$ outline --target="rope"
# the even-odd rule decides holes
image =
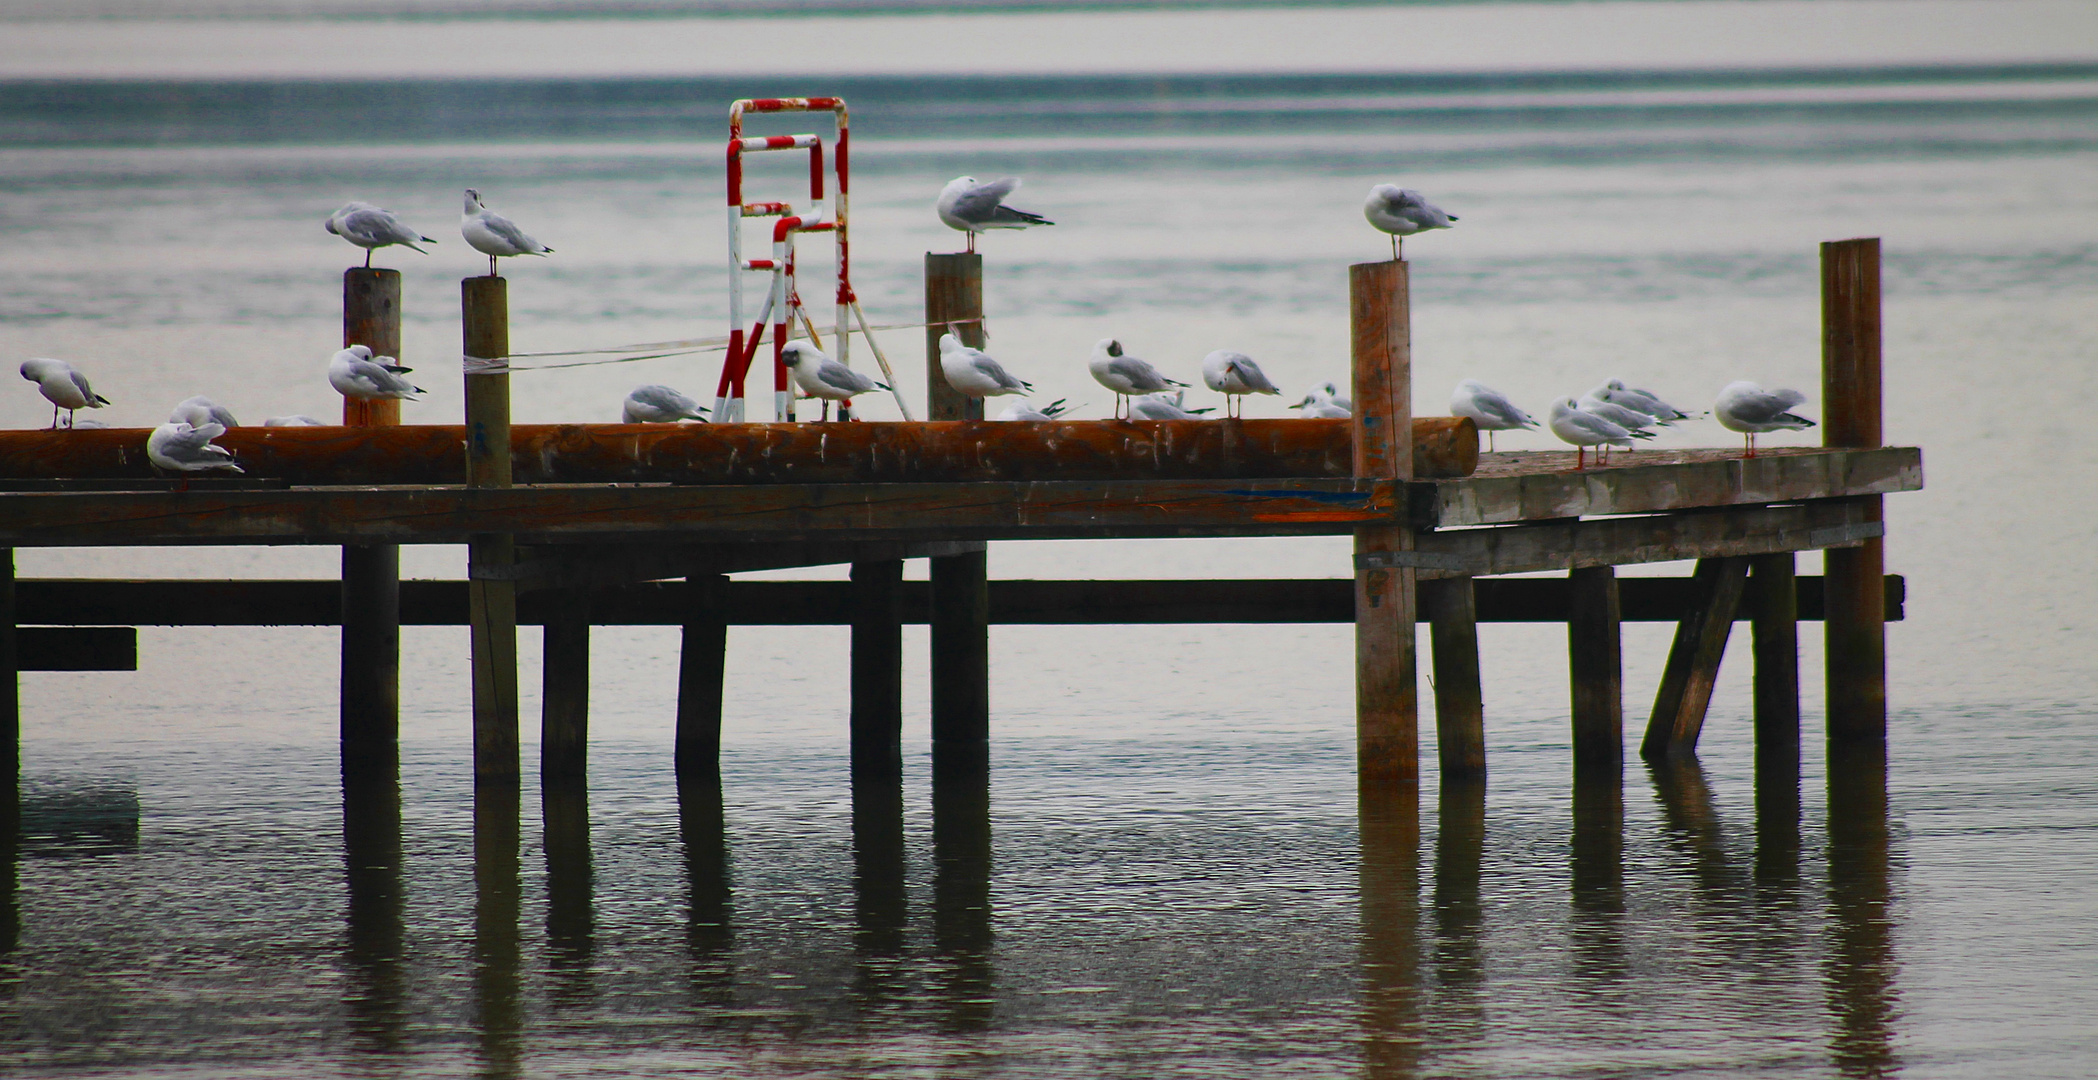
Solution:
[[[609,364],[625,363],[727,350],[731,341],[727,338],[706,338],[655,342],[594,349],[523,353],[513,353],[501,358],[466,358],[468,371],[475,374],[492,374],[561,369]],[[925,323],[887,324],[868,327],[862,314],[859,321],[862,334],[871,337],[871,332],[923,328],[931,324]],[[553,364],[515,365],[515,360],[560,357],[606,357]],[[939,325],[983,322],[982,318],[970,320],[943,320]]]

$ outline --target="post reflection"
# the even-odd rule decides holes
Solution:
[[[1892,934],[1892,869],[1890,857],[1885,747],[1869,745],[1860,747],[1831,747],[1828,762],[1830,940],[1824,963],[1824,984],[1831,1029],[1831,1059],[1840,1074],[1851,1077],[1884,1077],[1898,1073],[1901,1063],[1893,1047],[1899,1002]]]
[[[401,802],[396,768],[374,769],[344,776],[343,791],[343,833],[347,896],[347,965],[350,987],[346,1000],[353,1040],[360,1050],[371,1053],[397,1054],[406,1048],[405,902]]]
[[[987,1026],[994,1013],[993,937],[990,886],[992,863],[989,772],[982,767],[936,768],[932,790],[934,865],[933,900],[933,943],[941,964],[938,993],[946,1005],[947,1024],[955,1030],[977,1030]]]
[[[686,934],[696,1005],[725,1005],[734,1002],[734,977],[730,856],[725,830],[723,795],[718,775],[711,772],[699,775],[681,774],[678,783],[680,825],[688,887]]]
[[[1434,940],[1434,967],[1438,986],[1455,993],[1448,1018],[1458,1018],[1474,1029],[1484,1018],[1479,992],[1483,985],[1481,880],[1485,834],[1486,785],[1482,779],[1462,780],[1444,779],[1439,792],[1437,834],[1431,899]]]
[[[19,946],[21,923],[19,905],[19,869],[22,847],[20,781],[15,769],[0,770],[0,955],[12,954]]]
[[[1579,978],[1600,984],[1614,983],[1630,973],[1622,921],[1627,906],[1624,873],[1624,803],[1621,767],[1578,769],[1573,783],[1570,870],[1573,969]]]
[[[476,785],[474,801],[474,837],[475,915],[473,951],[477,1033],[484,1076],[506,1078],[520,1074],[522,1017],[519,924],[521,915],[520,790],[515,784],[485,781]]]
[[[1656,795],[1663,810],[1664,831],[1671,845],[1690,859],[1699,893],[1708,904],[1729,897],[1735,890],[1737,874],[1729,862],[1720,818],[1715,807],[1710,788],[1701,765],[1693,758],[1649,763]]]
[[[546,777],[542,791],[542,812],[547,880],[546,929],[553,980],[552,994],[556,1005],[575,1005],[588,999],[592,990],[591,971],[595,949],[594,920],[594,875],[586,779],[580,776]]]
[[[856,960],[855,993],[863,1008],[874,1012],[899,993],[899,960],[903,957],[907,917],[903,790],[899,778],[883,775],[856,775],[852,781],[855,926],[854,945]]]
[[[1359,795],[1361,944],[1360,953],[1363,987],[1363,1046],[1365,1073],[1373,1080],[1409,1080],[1420,1072],[1423,1028],[1419,990],[1420,952],[1419,867],[1420,841],[1418,789],[1405,785],[1394,790],[1365,790]]]
[[[1795,751],[1788,759],[1781,755],[1766,760],[1759,750],[1754,790],[1756,841],[1753,877],[1760,902],[1788,907],[1796,905],[1800,880],[1802,800],[1798,757]]]

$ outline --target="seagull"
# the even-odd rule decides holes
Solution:
[[[1188,384],[1167,378],[1148,362],[1125,354],[1119,340],[1106,337],[1095,344],[1089,364],[1089,369],[1094,378],[1117,395],[1117,418],[1122,416],[1122,397],[1161,392],[1173,387],[1184,387]]]
[[[942,335],[939,341],[941,370],[948,384],[967,397],[979,399],[1003,395],[1024,395],[1032,390],[1032,385],[1012,375],[996,360],[980,350],[963,344],[954,332],[950,323],[950,332]]]
[[[59,420],[59,428],[73,430],[86,430],[107,429],[111,426],[103,422],[85,418],[78,418],[70,416]]]
[[[1533,429],[1537,427],[1536,421],[1504,396],[1476,380],[1464,380],[1457,385],[1451,401],[1452,415],[1473,418],[1479,430],[1489,433],[1489,451],[1493,449],[1493,434],[1499,430]]]
[[[1591,395],[1580,399],[1578,405],[1584,413],[1602,418],[1625,428],[1635,438],[1650,438],[1655,434],[1647,429],[1655,425],[1656,419],[1651,415],[1641,411],[1598,399]]]
[[[1037,410],[1025,401],[1011,403],[996,419],[1000,421],[1027,421],[1042,422],[1058,420],[1071,409],[1065,404],[1066,399],[1059,399]]]
[[[1814,426],[1815,422],[1788,411],[1806,400],[1804,393],[1789,389],[1766,390],[1753,382],[1736,381],[1723,388],[1713,410],[1714,416],[1724,428],[1745,434],[1747,457],[1755,457],[1754,434],[1782,429],[1802,429]]]
[[[181,473],[228,469],[237,473],[243,472],[226,449],[212,444],[211,440],[224,433],[226,429],[221,425],[209,422],[198,428],[183,422],[170,422],[156,427],[147,439],[147,455],[150,463],[160,469]]]
[[[200,394],[184,400],[175,407],[169,418],[170,423],[187,423],[196,428],[201,428],[206,424],[215,423],[230,429],[239,425],[231,412]]]
[[[1575,399],[1568,397],[1554,402],[1548,426],[1563,441],[1577,446],[1577,470],[1585,468],[1585,449],[1590,446],[1622,445],[1629,448],[1635,438],[1652,438],[1651,432],[1634,432],[1599,416],[1583,411]]]
[[[324,224],[325,230],[367,250],[365,267],[370,269],[372,252],[379,247],[394,245],[406,246],[420,253],[428,254],[418,243],[436,243],[432,239],[405,225],[392,212],[367,203],[354,201],[346,204],[332,214]]]
[[[462,235],[470,246],[489,257],[490,277],[497,276],[496,258],[526,255],[542,256],[554,251],[525,233],[510,219],[489,209],[482,203],[479,191],[466,188],[461,226]]]
[[[1203,380],[1208,388],[1226,395],[1227,416],[1234,399],[1250,394],[1277,395],[1280,391],[1251,358],[1242,353],[1226,350],[1216,350],[1208,354],[1203,361]],[[1241,417],[1243,402],[1239,403]]]
[[[704,422],[706,409],[689,397],[668,386],[651,384],[638,387],[624,399],[622,411],[623,421],[627,423],[675,423],[684,419],[692,419]]]
[[[1352,416],[1351,404],[1334,396],[1335,386],[1331,383],[1326,383],[1315,387],[1304,399],[1290,408],[1303,410],[1301,416],[1308,418],[1348,418]]]
[[[829,419],[829,402],[846,401],[858,394],[890,388],[830,358],[807,341],[789,341],[783,348],[783,362],[805,395],[825,400],[823,418]]]
[[[412,399],[425,392],[400,376],[399,372],[407,370],[396,365],[391,357],[374,357],[370,348],[363,345],[354,345],[337,352],[329,363],[328,378],[331,385],[346,397],[364,400],[389,399]]]
[[[1319,385],[1318,390],[1335,405],[1352,413],[1352,403],[1351,399],[1340,396],[1340,392],[1336,384],[1332,382],[1327,382]]]
[[[270,417],[264,421],[264,427],[330,426],[322,421],[303,414]]]
[[[1391,235],[1394,261],[1400,257],[1400,238],[1428,230],[1449,228],[1458,218],[1427,202],[1418,191],[1400,188],[1391,184],[1379,184],[1372,188],[1364,207],[1365,218],[1376,228]]]
[[[20,369],[22,377],[39,385],[40,393],[54,405],[52,429],[59,429],[58,411],[63,408],[67,413],[68,426],[72,426],[74,411],[83,408],[99,408],[111,404],[109,400],[95,393],[84,375],[67,362],[49,358],[34,358],[24,362]]]
[[[1131,419],[1160,420],[1197,420],[1203,418],[1201,414],[1212,412],[1213,408],[1190,410],[1184,407],[1184,390],[1170,395],[1158,393],[1131,398]]]
[[[977,233],[991,229],[1024,229],[1032,226],[1055,224],[1042,216],[1002,205],[1003,200],[1021,186],[1021,179],[1009,177],[985,183],[971,176],[963,176],[950,181],[942,190],[936,204],[937,215],[949,227],[968,234],[968,252],[974,252]]]
[[[1650,391],[1637,388],[1628,388],[1621,379],[1612,379],[1589,392],[1588,397],[1635,410],[1653,417],[1661,426],[1669,426],[1680,420],[1692,419],[1691,415],[1667,403]]]

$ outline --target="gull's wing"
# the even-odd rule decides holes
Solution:
[[[1489,415],[1497,422],[1521,426],[1534,424],[1534,420],[1526,413],[1501,394],[1490,389],[1473,393],[1472,404],[1480,411]]]
[[[972,359],[972,365],[976,371],[995,381],[1000,387],[1010,389],[1031,389],[1031,385],[1010,374],[998,361],[979,352]]]
[[[1279,393],[1279,388],[1275,386],[1254,361],[1247,357],[1238,356],[1226,364],[1227,369],[1235,371],[1248,388],[1257,393]]]
[[[1729,409],[1738,419],[1753,423],[1769,423],[1806,400],[1805,395],[1799,391],[1788,390],[1762,391],[1737,395],[1730,404]]]
[[[1128,356],[1114,358],[1108,365],[1109,370],[1127,380],[1140,391],[1164,391],[1170,384],[1154,366],[1139,358]]]
[[[831,387],[856,393],[862,393],[883,388],[879,383],[834,360],[826,359],[818,366],[817,378]]]
[[[491,232],[520,251],[534,253],[550,249],[525,233],[512,220],[492,211],[485,211],[482,216],[483,223]]]
[[[953,211],[956,216],[973,221],[989,221],[1004,199],[1022,184],[1018,178],[1008,177],[1002,179],[983,183],[961,194],[954,203]]]
[[[84,375],[76,369],[69,369],[66,374],[74,386],[91,405],[95,403],[108,404],[107,400],[101,398],[93,392],[88,381]]]

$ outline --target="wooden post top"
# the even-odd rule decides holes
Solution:
[[[1822,243],[1821,247],[1823,302],[1823,435],[1825,446],[1858,448],[1883,446],[1882,381],[1881,255],[1879,238],[1860,238]]]
[[[1364,478],[1410,478],[1413,473],[1411,428],[1409,268],[1405,262],[1396,260],[1350,266],[1354,474]]]

